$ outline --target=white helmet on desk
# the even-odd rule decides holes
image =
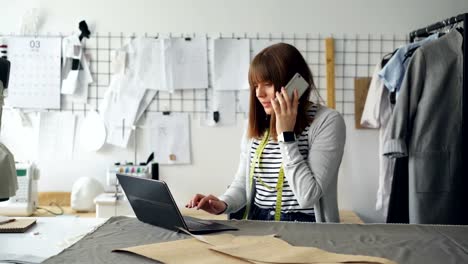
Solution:
[[[73,184],[71,196],[71,208],[76,211],[80,211],[95,212],[95,205],[94,201],[95,197],[104,192],[104,188],[100,182],[93,178],[87,177],[80,178]]]

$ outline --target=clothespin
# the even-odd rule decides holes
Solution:
[[[84,37],[88,38],[89,40],[90,32],[88,28],[88,26],[85,20],[84,20],[79,23],[79,29],[81,32],[80,36],[79,37],[80,42],[83,38]]]

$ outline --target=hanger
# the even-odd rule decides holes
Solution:
[[[439,36],[440,37],[441,37],[446,34],[450,32],[450,28],[448,27],[449,25],[445,19],[443,22],[442,20],[443,25],[444,25],[442,29],[441,31],[440,29]]]
[[[456,21],[455,25],[456,23],[457,25],[456,29],[463,37],[464,35],[464,28],[460,25],[461,24],[459,23],[463,21]]]
[[[464,35],[464,30],[462,26],[461,28],[460,22],[462,22],[462,20],[460,21],[459,22],[457,17],[454,18],[454,22],[451,26],[449,30],[447,30],[447,33],[453,30],[454,29],[455,29],[462,35]]]

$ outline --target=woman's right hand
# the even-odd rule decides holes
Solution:
[[[201,209],[209,213],[214,214],[220,214],[226,210],[227,206],[227,205],[224,201],[218,200],[220,199],[215,196],[211,195],[206,196],[201,194],[196,194],[186,205],[187,208],[194,208]]]

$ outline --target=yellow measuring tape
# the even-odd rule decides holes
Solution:
[[[276,189],[277,193],[275,209],[275,221],[280,221],[281,213],[282,195],[284,180],[284,173],[283,166],[281,165],[278,177],[278,180],[275,188],[267,185],[259,176],[255,178],[266,188],[270,190]],[[269,130],[267,130],[260,144],[255,153],[254,159],[252,160],[250,168],[250,189],[251,191],[253,186],[254,172],[257,163],[260,168],[261,156],[268,142],[269,136]],[[243,219],[247,219],[250,209],[249,203],[247,203],[246,212],[245,210]]]

